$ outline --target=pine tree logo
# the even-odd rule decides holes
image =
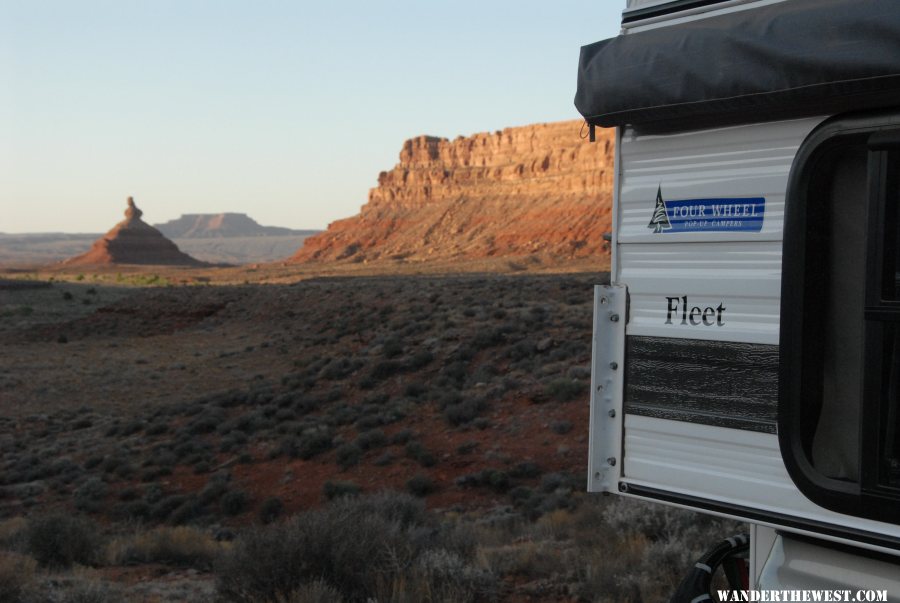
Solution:
[[[653,229],[654,234],[658,234],[671,229],[672,227],[668,217],[665,202],[661,194],[661,184],[657,190],[656,202],[652,217],[647,227]]]

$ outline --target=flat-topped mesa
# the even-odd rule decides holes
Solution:
[[[312,232],[279,227],[261,225],[244,213],[225,212],[214,214],[182,214],[179,218],[163,223],[158,223],[153,226],[165,235],[173,239],[184,238],[194,239],[246,237],[285,236],[306,236]]]
[[[378,175],[378,186],[370,191],[368,201],[357,216],[333,222],[323,234],[308,238],[291,261],[369,260],[400,257],[410,260],[522,255],[538,253],[567,258],[605,254],[602,235],[611,229],[611,196],[613,172],[613,140],[610,132],[598,131],[598,142],[591,144],[581,137],[581,121],[571,121],[510,128],[451,140],[424,135],[403,142],[397,166]]]
[[[180,251],[177,246],[156,229],[140,219],[143,213],[136,205],[133,198],[128,196],[124,220],[120,222],[105,235],[93,243],[91,249],[85,253],[65,260],[64,264],[73,265],[135,264],[147,265],[175,265],[198,266],[205,264]]]

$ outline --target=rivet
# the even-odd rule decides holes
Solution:
[[[614,314],[610,315],[610,321],[614,322],[618,322],[619,320],[619,315],[617,314]]]
[[[613,370],[617,370],[618,366],[618,363],[616,362],[611,362],[609,365],[609,367]]]
[[[616,415],[616,413],[615,409],[610,409],[608,412],[608,416],[613,419]]]
[[[623,482],[622,482],[620,483],[619,484],[619,491],[625,493],[629,492],[628,491],[628,484]]]
[[[614,457],[610,457],[607,459],[607,463],[611,466],[615,466],[616,464],[616,458]]]

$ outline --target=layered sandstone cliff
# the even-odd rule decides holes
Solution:
[[[143,221],[141,217],[143,213],[136,205],[132,197],[128,197],[124,220],[120,222],[102,237],[96,240],[88,252],[68,259],[64,263],[71,265],[139,264],[148,265],[203,265],[205,264],[180,251],[176,245],[156,229]]]
[[[333,222],[324,233],[308,238],[291,260],[299,262],[344,260],[355,261],[386,259],[457,259],[535,254],[567,258],[606,254],[603,233],[610,231],[613,170],[613,143],[611,134],[600,130],[596,144],[582,138],[580,120],[518,127],[449,140],[424,135],[404,142],[399,163],[390,171],[379,174],[378,186],[370,191],[368,202],[357,216]]]

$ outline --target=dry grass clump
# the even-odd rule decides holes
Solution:
[[[339,591],[322,580],[313,580],[313,581],[302,585],[285,596],[280,596],[275,599],[273,603],[343,603],[344,600]],[[264,599],[260,599],[257,603],[269,603],[270,600]]]
[[[379,601],[402,603],[416,601],[473,601],[491,598],[495,585],[493,574],[476,564],[474,539],[461,531],[459,526],[443,523],[426,511],[421,501],[407,494],[382,493],[368,496],[338,498],[325,508],[300,514],[286,523],[247,531],[217,566],[217,591],[221,600],[233,603],[290,600],[316,580],[321,580],[346,599],[353,601],[373,598]]]
[[[25,538],[28,522],[26,518],[19,516],[0,521],[0,549],[11,550],[20,550],[24,545]]]
[[[217,557],[224,549],[224,545],[216,541],[207,533],[197,528],[185,526],[171,527],[164,526],[155,528],[148,531],[136,533],[130,536],[117,538],[110,542],[107,552],[108,561],[113,564],[126,565],[137,563],[160,563],[170,565],[193,567],[199,569],[208,569],[212,567]]]
[[[35,561],[29,557],[11,553],[0,553],[0,601],[16,602],[28,600],[35,590],[36,586],[35,572],[37,565]]]

